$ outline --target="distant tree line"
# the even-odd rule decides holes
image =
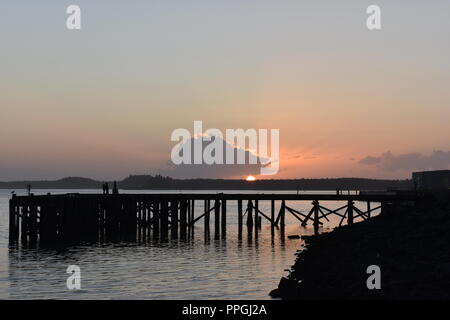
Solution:
[[[116,183],[120,189],[151,190],[241,190],[351,190],[375,190],[398,189],[409,189],[413,187],[412,181],[408,179],[402,180],[385,180],[358,178],[334,178],[312,179],[274,179],[260,180],[249,182],[244,180],[232,179],[175,179],[159,175],[132,175]],[[24,181],[0,182],[0,189],[21,189],[26,188],[29,184],[34,189],[102,189],[102,184],[106,181],[98,181],[87,178],[69,177],[58,180],[50,181]],[[112,186],[112,181],[107,182]]]

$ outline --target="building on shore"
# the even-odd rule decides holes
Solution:
[[[450,170],[439,170],[435,171],[412,172],[412,177],[414,185],[415,190],[429,190],[446,189],[450,189]]]

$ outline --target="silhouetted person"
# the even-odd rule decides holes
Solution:
[[[106,183],[104,183],[103,182],[102,187],[103,194],[106,194]]]
[[[108,183],[105,183],[105,193],[108,194],[109,194],[109,187]]]
[[[27,194],[30,195],[31,193],[31,186],[29,183],[27,186]]]
[[[113,188],[112,193],[116,195],[119,193],[118,190],[116,181],[114,181],[113,184]]]

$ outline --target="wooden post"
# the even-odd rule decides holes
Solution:
[[[191,217],[192,219],[191,214],[191,202],[189,198],[187,201],[186,199],[187,203],[187,220],[188,230],[189,228],[188,232],[190,233],[191,224],[192,222]]]
[[[160,213],[161,219],[161,240],[166,241],[168,237],[168,201],[166,198],[161,200],[161,209]]]
[[[15,216],[15,227],[14,234],[15,240],[17,240],[19,239],[20,227],[20,218],[19,214],[20,210],[20,206],[18,204],[15,208],[14,212]]]
[[[144,214],[142,206],[141,201],[137,200],[131,200],[127,199],[125,202],[123,209],[126,212],[133,215],[134,214],[137,218],[138,232],[139,242],[144,233]],[[122,207],[120,204],[116,204],[117,211],[119,218],[120,219],[121,219],[122,213]]]
[[[144,235],[146,232],[148,222],[147,219],[146,206],[144,201],[143,200],[139,200],[139,205],[142,216],[142,227],[144,231]]]
[[[145,238],[149,233],[149,229],[148,226],[149,222],[148,207],[145,201],[143,200],[139,203],[141,203],[143,214],[144,224],[143,229],[144,227],[144,234]]]
[[[191,238],[195,237],[194,236],[194,228],[195,210],[195,199],[192,199],[190,202],[191,206],[190,213],[190,219],[191,233]]]
[[[57,225],[56,218],[56,204],[54,203],[51,205],[49,205],[46,216],[47,224],[47,238],[49,241],[53,241],[56,237],[56,223]]]
[[[271,233],[272,237],[274,236],[275,220],[275,201],[273,198],[271,201]]]
[[[226,217],[227,211],[226,213],[227,207],[226,200],[224,199],[222,199],[221,217],[221,229],[222,237],[225,236],[226,232]]]
[[[370,201],[367,201],[367,218],[370,218],[371,216],[371,205]]]
[[[314,233],[317,234],[318,234],[319,226],[319,202],[318,200],[314,200],[313,202],[314,212],[314,220],[313,224],[314,228]]]
[[[281,233],[284,238],[285,226],[285,200],[282,200],[280,212],[281,216],[280,217],[280,221]]]
[[[116,212],[115,205],[109,195],[107,195],[105,200],[106,204],[106,236],[109,240],[110,239],[117,235],[115,228],[116,222]],[[67,213],[65,218],[69,220],[73,217],[71,212],[72,210],[71,205],[66,212]]]
[[[92,230],[93,234],[92,232],[93,237],[95,237],[96,241],[99,241],[99,224],[98,205],[98,198],[94,199],[92,199],[90,205],[90,215],[91,215],[94,226]],[[41,220],[42,218],[42,213],[45,211],[43,207],[41,207]]]
[[[145,215],[144,209],[142,203],[142,201],[136,200],[135,200],[131,203],[129,204],[133,207],[130,209],[137,213],[138,218],[139,222],[139,227],[138,234],[140,238],[141,235],[145,236],[145,220],[144,213]],[[129,202],[130,202],[130,201],[126,201]]]
[[[171,238],[173,239],[177,239],[178,237],[178,201],[174,198],[172,198],[170,203],[171,207]]]
[[[209,240],[210,228],[210,200],[204,200],[204,208],[205,212],[204,221],[204,228],[205,238],[208,238]]]
[[[248,201],[247,210],[247,226],[250,232],[253,227],[253,205],[251,200]]]
[[[98,217],[96,216],[95,203],[96,199],[88,198],[86,202],[87,210],[86,208],[87,213],[89,233],[89,239],[93,239],[91,240],[96,241],[98,240]],[[122,211],[122,220],[126,218]],[[121,223],[126,223],[126,221],[122,221]],[[42,212],[42,207],[41,210]]]
[[[147,200],[145,203],[147,210],[147,227],[150,234],[152,223],[152,205],[151,201]]]
[[[380,216],[386,214],[386,202],[382,201],[384,202],[381,202],[380,215]]]
[[[153,237],[154,239],[158,239],[159,238],[160,230],[160,212],[159,208],[160,204],[160,200],[155,200],[153,203],[153,212],[152,221],[153,233]]]
[[[184,240],[186,239],[186,234],[187,220],[186,222],[187,216],[187,200],[185,199],[180,199],[180,238]]]
[[[99,228],[99,235],[100,241],[104,241],[105,239],[105,214],[103,196],[99,201],[98,206],[98,210]],[[48,218],[48,212],[47,215],[47,220]]]
[[[120,208],[119,208],[117,199],[111,195],[110,200],[112,205],[113,221],[113,229],[111,233],[116,240],[119,236],[120,235],[119,230],[119,220]],[[135,205],[135,210],[137,209]],[[136,214],[136,211],[133,212]],[[75,198],[74,201],[75,202],[76,202]]]
[[[191,202],[191,224],[195,219],[195,199],[192,199]]]
[[[23,205],[21,209],[22,209],[21,220],[21,240],[24,245],[27,242],[28,226],[27,227],[28,221],[28,207],[27,205]]]
[[[37,206],[36,204],[32,204],[30,207],[29,224],[29,237],[30,243],[35,244],[37,241],[37,226],[38,228],[37,221]]]
[[[40,243],[44,243],[47,242],[48,236],[48,229],[49,225],[48,216],[48,204],[46,204],[40,206],[40,210],[39,229],[39,239]]]
[[[353,206],[354,202],[351,200],[349,200],[348,203],[348,223],[349,225],[353,224]]]
[[[219,199],[216,199],[215,202],[214,207],[215,205],[215,215],[214,219],[215,229],[215,238],[218,239],[220,234],[220,203]]]
[[[9,240],[11,241],[15,241],[17,238],[15,233],[16,229],[16,205],[14,204],[12,198],[9,202]],[[15,196],[16,195],[13,195],[13,199]]]
[[[259,236],[258,235],[259,223],[259,201],[257,200],[255,200],[255,237]]]
[[[142,229],[142,218],[140,205],[138,202],[132,203],[134,202],[129,200],[131,199],[127,199],[124,204],[123,210],[136,219],[135,233],[135,235],[137,231],[137,241],[139,242],[141,241]],[[116,211],[119,215],[120,213],[120,208],[118,211],[118,204],[117,206],[115,199],[114,202],[113,207],[115,213]]]
[[[241,238],[242,236],[242,232],[243,216],[242,199],[238,199],[238,237]]]
[[[142,219],[142,213],[146,214],[143,207],[144,203],[135,201],[130,201],[126,198],[121,205],[119,202],[119,210],[122,216],[121,219],[124,223],[125,230],[130,239],[135,239],[136,231],[140,232],[141,227],[148,228],[149,221],[144,223],[147,224],[143,226],[141,221],[137,218],[140,214]]]
[[[139,230],[139,234],[143,226],[143,215],[142,206],[140,201],[138,201],[137,204],[137,217]]]

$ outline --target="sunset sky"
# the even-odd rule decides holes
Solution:
[[[450,169],[450,1],[380,1],[267,1],[259,0],[201,1],[197,0],[111,1],[25,1],[0,1],[0,180],[45,179],[79,176],[101,179],[121,179],[130,174],[170,173],[171,132],[179,127],[193,130],[193,120],[202,120],[205,128],[263,128],[280,130],[280,173],[263,178],[342,177],[407,178],[414,169]],[[382,12],[382,31],[369,31],[366,27],[366,7],[371,4],[380,5]],[[80,5],[82,12],[82,31],[66,30],[66,7],[71,4]],[[239,172],[226,177],[244,178]],[[217,177],[223,176],[218,168]]]

